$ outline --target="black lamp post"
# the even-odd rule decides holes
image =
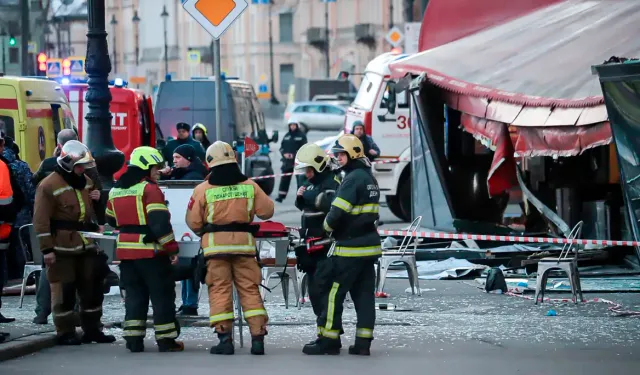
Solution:
[[[275,91],[274,60],[273,43],[272,20],[272,12],[273,0],[269,2],[268,18],[269,17],[268,23],[269,33],[269,44],[270,66],[270,77],[271,93],[270,102],[275,105],[278,105],[279,103],[278,99],[275,96]]]
[[[168,56],[168,47],[167,26],[167,22],[169,14],[168,13],[166,7],[166,5],[163,6],[163,12],[162,10],[161,17],[163,18],[164,26],[164,53],[165,73],[165,77],[169,77]]]
[[[88,112],[85,117],[88,124],[88,140],[87,145],[92,152],[105,190],[110,190],[113,185],[113,174],[119,170],[125,162],[124,154],[114,147],[111,130],[111,124],[112,116],[110,112],[110,103],[112,98],[108,85],[108,77],[111,70],[107,39],[106,27],[105,0],[88,0],[88,38],[85,70],[88,76],[88,90],[85,98],[88,103]],[[98,212],[98,218],[100,222],[104,222],[100,216],[105,212]],[[102,198],[106,200],[107,194],[103,193]]]
[[[112,29],[113,37],[112,35],[113,45],[113,68],[114,73],[117,73],[117,63],[116,34],[116,26],[118,23],[116,19],[114,13],[110,22]]]
[[[139,24],[141,20],[138,15],[138,11],[136,10],[135,9],[134,14],[132,21],[136,27],[135,42],[135,64],[137,68],[139,65]],[[136,70],[136,74],[138,74],[137,69]]]
[[[7,36],[7,31],[3,28],[1,29],[0,30],[0,34],[2,46],[2,71],[5,75],[6,73],[6,57],[5,40]]]

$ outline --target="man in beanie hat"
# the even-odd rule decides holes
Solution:
[[[172,168],[173,166],[173,156],[177,148],[182,145],[191,145],[195,151],[195,155],[203,161],[205,156],[205,151],[201,143],[191,137],[190,127],[187,123],[181,122],[176,125],[177,133],[177,138],[169,141],[162,151],[164,157]]]
[[[202,181],[206,175],[207,171],[203,164],[202,160],[196,155],[196,150],[191,144],[183,144],[176,148],[173,153],[173,168],[164,168],[161,172],[162,176],[162,180],[193,180]]]
[[[371,161],[372,161],[380,155],[380,149],[371,136],[365,134],[365,124],[361,121],[358,120],[353,123],[353,128],[351,134],[355,135],[361,142],[364,148],[363,152],[366,157]]]

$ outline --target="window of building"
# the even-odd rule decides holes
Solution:
[[[294,84],[295,77],[294,72],[294,64],[280,64],[280,93],[288,93],[290,85]]]
[[[279,15],[279,22],[280,42],[293,42],[293,13],[283,13]]]

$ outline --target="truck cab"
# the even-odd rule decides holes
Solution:
[[[111,125],[112,129],[112,137],[116,148],[124,153],[127,162],[133,150],[140,146],[147,146],[156,147],[156,141],[162,138],[162,134],[156,129],[151,98],[139,90],[126,87],[125,82],[117,80],[109,87],[112,98],[110,105],[110,110],[113,116]],[[79,139],[86,144],[88,137],[88,123],[85,119],[88,109],[88,103],[85,99],[89,86],[85,83],[62,84],[63,89],[69,100],[73,113],[79,124]],[[126,164],[113,177],[117,179],[123,174],[126,169]]]
[[[394,84],[390,76],[389,64],[407,57],[409,55],[390,52],[381,55],[370,61],[365,70],[361,84],[355,99],[346,112],[344,131],[347,135],[352,132],[354,122],[359,120],[365,124],[365,131],[367,135],[371,136],[380,148],[381,154],[375,161],[386,161],[400,160],[395,163],[377,163],[373,165],[372,170],[379,184],[381,194],[385,197],[386,203],[394,215],[405,221],[409,221],[411,217],[410,133],[409,119],[410,109],[407,90],[396,94],[396,100],[395,113],[391,113],[388,109],[389,86]]]
[[[207,133],[210,141],[222,140],[230,144],[237,142],[241,144],[246,136],[253,138],[260,146],[260,151],[246,159],[246,173],[249,178],[274,174],[270,157],[269,142],[277,142],[278,135],[276,131],[270,140],[266,133],[264,116],[253,87],[250,83],[235,78],[225,77],[221,80],[221,116],[222,122],[220,135],[216,134],[215,113],[215,89],[216,81],[214,77],[195,77],[189,80],[173,81],[166,81],[161,83],[158,91],[155,112],[159,126],[165,136],[177,137],[177,131],[175,125],[179,122],[185,122],[192,126],[196,123],[202,123],[207,129]],[[271,194],[274,189],[274,179],[262,179],[256,181],[266,194]]]

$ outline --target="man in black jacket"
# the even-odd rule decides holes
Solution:
[[[323,228],[323,224],[326,214],[330,211],[331,203],[340,184],[339,179],[330,166],[330,158],[318,145],[312,143],[302,146],[296,155],[296,165],[295,169],[304,171],[308,182],[298,189],[295,206],[302,211],[301,228],[300,234],[305,243],[295,248],[297,258],[296,267],[307,274],[307,285],[312,306],[318,325],[316,330],[319,339],[323,328],[319,321],[330,285],[327,285],[327,254],[331,243]]]
[[[207,174],[207,170],[201,159],[196,156],[196,150],[189,144],[184,144],[179,146],[174,150],[172,159],[174,168],[167,167],[160,171],[163,180],[188,180],[203,181]]]
[[[336,241],[335,248],[329,259],[331,265],[330,280],[331,289],[319,323],[323,326],[321,339],[306,345],[303,349],[303,353],[311,355],[338,354],[341,346],[342,320],[343,305],[346,294],[350,293],[356,309],[357,319],[355,345],[349,347],[349,354],[360,355],[369,355],[375,321],[375,264],[382,253],[380,239],[377,229],[377,221],[379,217],[379,200],[380,196],[378,184],[372,174],[370,164],[363,151],[363,146],[359,139],[353,135],[342,135],[332,148],[345,175],[323,224],[324,229],[332,234]]]
[[[289,131],[282,139],[280,151],[282,155],[282,164],[281,169],[282,173],[292,173],[294,169],[294,157],[300,148],[307,143],[307,138],[303,131],[299,128],[299,124],[293,120],[288,123]],[[275,201],[282,203],[287,196],[291,180],[291,175],[281,176],[278,195]],[[300,188],[303,179],[296,177],[298,188]]]
[[[173,155],[175,151],[179,146],[187,144],[192,146],[196,152],[196,156],[201,160],[205,160],[205,150],[200,142],[192,138],[190,131],[191,125],[181,122],[176,125],[177,133],[177,138],[170,140],[162,150],[162,154],[170,167],[173,167]]]

